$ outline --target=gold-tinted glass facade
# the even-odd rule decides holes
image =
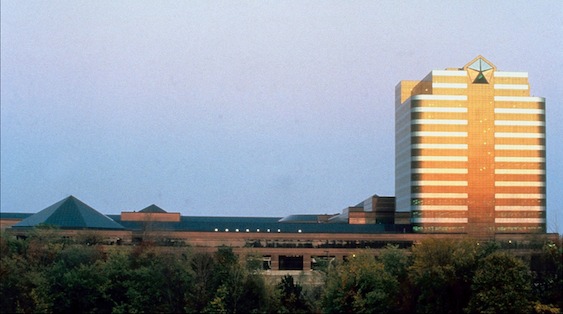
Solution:
[[[433,71],[421,81],[402,81],[396,89],[396,182],[397,212],[410,212],[414,230],[420,232],[467,233],[477,237],[491,237],[498,233],[528,233],[545,232],[545,98],[530,96],[527,72],[501,72],[490,62],[480,55],[462,68]]]

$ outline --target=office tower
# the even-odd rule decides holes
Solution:
[[[530,96],[527,72],[501,72],[481,55],[460,68],[432,71],[421,81],[401,81],[396,88],[396,158],[395,185],[397,218],[408,213],[415,232],[430,233],[466,233],[473,236],[490,238],[499,233],[532,233],[545,232],[546,185],[545,170],[545,98]]]

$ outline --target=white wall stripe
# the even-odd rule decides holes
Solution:
[[[495,218],[495,223],[512,223],[516,224],[525,223],[544,223],[546,222],[545,218]]]
[[[411,185],[414,186],[467,186],[469,182],[465,181],[441,181],[435,180],[437,181],[429,180],[424,180],[422,181],[412,181]]]
[[[412,148],[417,149],[467,149],[469,145],[465,144],[414,144],[413,143]]]
[[[546,112],[542,109],[536,109],[516,108],[496,108],[495,107],[494,112],[500,114],[543,114]]]
[[[423,94],[419,94],[421,95],[416,95],[411,97],[411,100],[435,100],[437,101],[441,100],[450,101],[452,100],[457,101],[466,101],[468,96],[464,95],[437,95]]]
[[[526,78],[528,77],[528,73],[526,72],[509,72],[495,71],[493,75],[495,77],[503,77],[522,78]]]
[[[542,206],[495,206],[495,210],[498,211],[544,211],[546,207]]]
[[[412,112],[438,112],[457,113],[465,113],[469,110],[468,109],[464,107],[416,107],[412,109]]]
[[[509,120],[495,120],[494,124],[500,126],[543,126],[546,124],[542,121],[529,121]]]
[[[432,83],[432,87],[435,88],[459,88],[463,89],[467,88],[467,84],[465,83]]]
[[[457,70],[433,70],[432,73],[433,76],[439,76],[458,77],[465,77],[467,76],[467,72],[463,70],[455,71]]]
[[[414,198],[438,198],[455,199],[459,199],[468,198],[468,194],[466,193],[413,193],[412,196]]]
[[[510,132],[496,132],[495,135],[496,138],[545,138],[545,134],[541,133],[530,133]]]
[[[505,90],[526,90],[530,87],[526,84],[494,84],[494,89]]]
[[[504,145],[499,144],[495,145],[495,150],[526,150],[533,151],[544,150],[546,146],[540,145]]]
[[[517,96],[494,96],[494,100],[496,101],[503,102],[545,102],[545,98],[543,97]]]
[[[413,161],[445,161],[460,162],[464,162],[468,161],[468,157],[466,156],[413,156]]]
[[[526,194],[506,193],[496,193],[495,196],[496,199],[545,199],[545,194]]]
[[[541,169],[495,169],[495,174],[534,174],[541,175],[545,174],[545,170]]]
[[[443,132],[423,131],[418,131],[410,133],[413,136],[436,137],[467,137],[469,133],[465,132]]]
[[[417,124],[438,125],[466,125],[468,124],[467,120],[463,120],[445,119],[413,119],[410,124]]]
[[[541,163],[545,162],[545,158],[543,157],[495,157],[495,162],[515,162],[534,163]]]
[[[466,205],[413,205],[412,207],[411,205],[411,210],[416,211],[464,211],[468,210],[468,206]]]
[[[513,187],[543,187],[545,186],[545,182],[531,181],[496,181],[494,186]]]
[[[468,173],[468,169],[462,168],[416,168],[412,170],[413,173],[432,174],[466,174]]]
[[[413,223],[466,223],[468,222],[468,218],[412,218],[411,221]]]

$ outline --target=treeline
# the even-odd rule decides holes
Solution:
[[[81,244],[61,238],[48,230],[39,230],[23,241],[2,235],[0,239],[0,313],[361,313],[559,313],[563,305],[563,252],[560,244],[547,243],[540,253],[519,257],[493,243],[478,243],[474,241],[434,240],[430,239],[407,250],[388,245],[376,259],[367,251],[359,251],[343,263],[327,262],[319,273],[321,284],[301,284],[298,278],[286,276],[277,282],[268,280],[261,273],[262,259],[252,257],[241,259],[228,247],[219,248],[216,253],[201,253],[187,247],[163,249],[157,246],[141,245],[128,248]]]

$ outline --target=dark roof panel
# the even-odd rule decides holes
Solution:
[[[182,216],[180,222],[152,222],[150,227],[154,230],[167,231],[202,232],[211,232],[215,231],[220,232],[237,232],[246,232],[257,233],[255,232],[265,233],[269,232],[273,233],[277,232],[286,233],[390,233],[400,232],[406,226],[398,226],[383,224],[376,224],[354,225],[343,223],[317,223],[303,222],[299,223],[285,222],[280,222],[281,217],[213,217],[191,216]],[[133,221],[121,221],[119,215],[108,215],[129,230],[143,230],[146,226],[143,222]]]
[[[110,218],[104,215],[72,196],[70,196],[62,200],[27,218],[14,225],[13,228],[26,227],[33,227],[42,224],[53,225],[62,228],[70,228],[109,229],[124,229],[122,226]]]
[[[33,215],[32,213],[16,213],[10,212],[4,213],[6,212],[0,212],[0,219],[22,219],[22,220],[29,217]]]
[[[168,213],[163,209],[154,204],[153,204],[149,206],[139,211],[139,212],[146,213]]]
[[[278,221],[281,223],[318,223],[319,221],[319,215],[295,214],[297,215],[290,215],[283,218]]]

